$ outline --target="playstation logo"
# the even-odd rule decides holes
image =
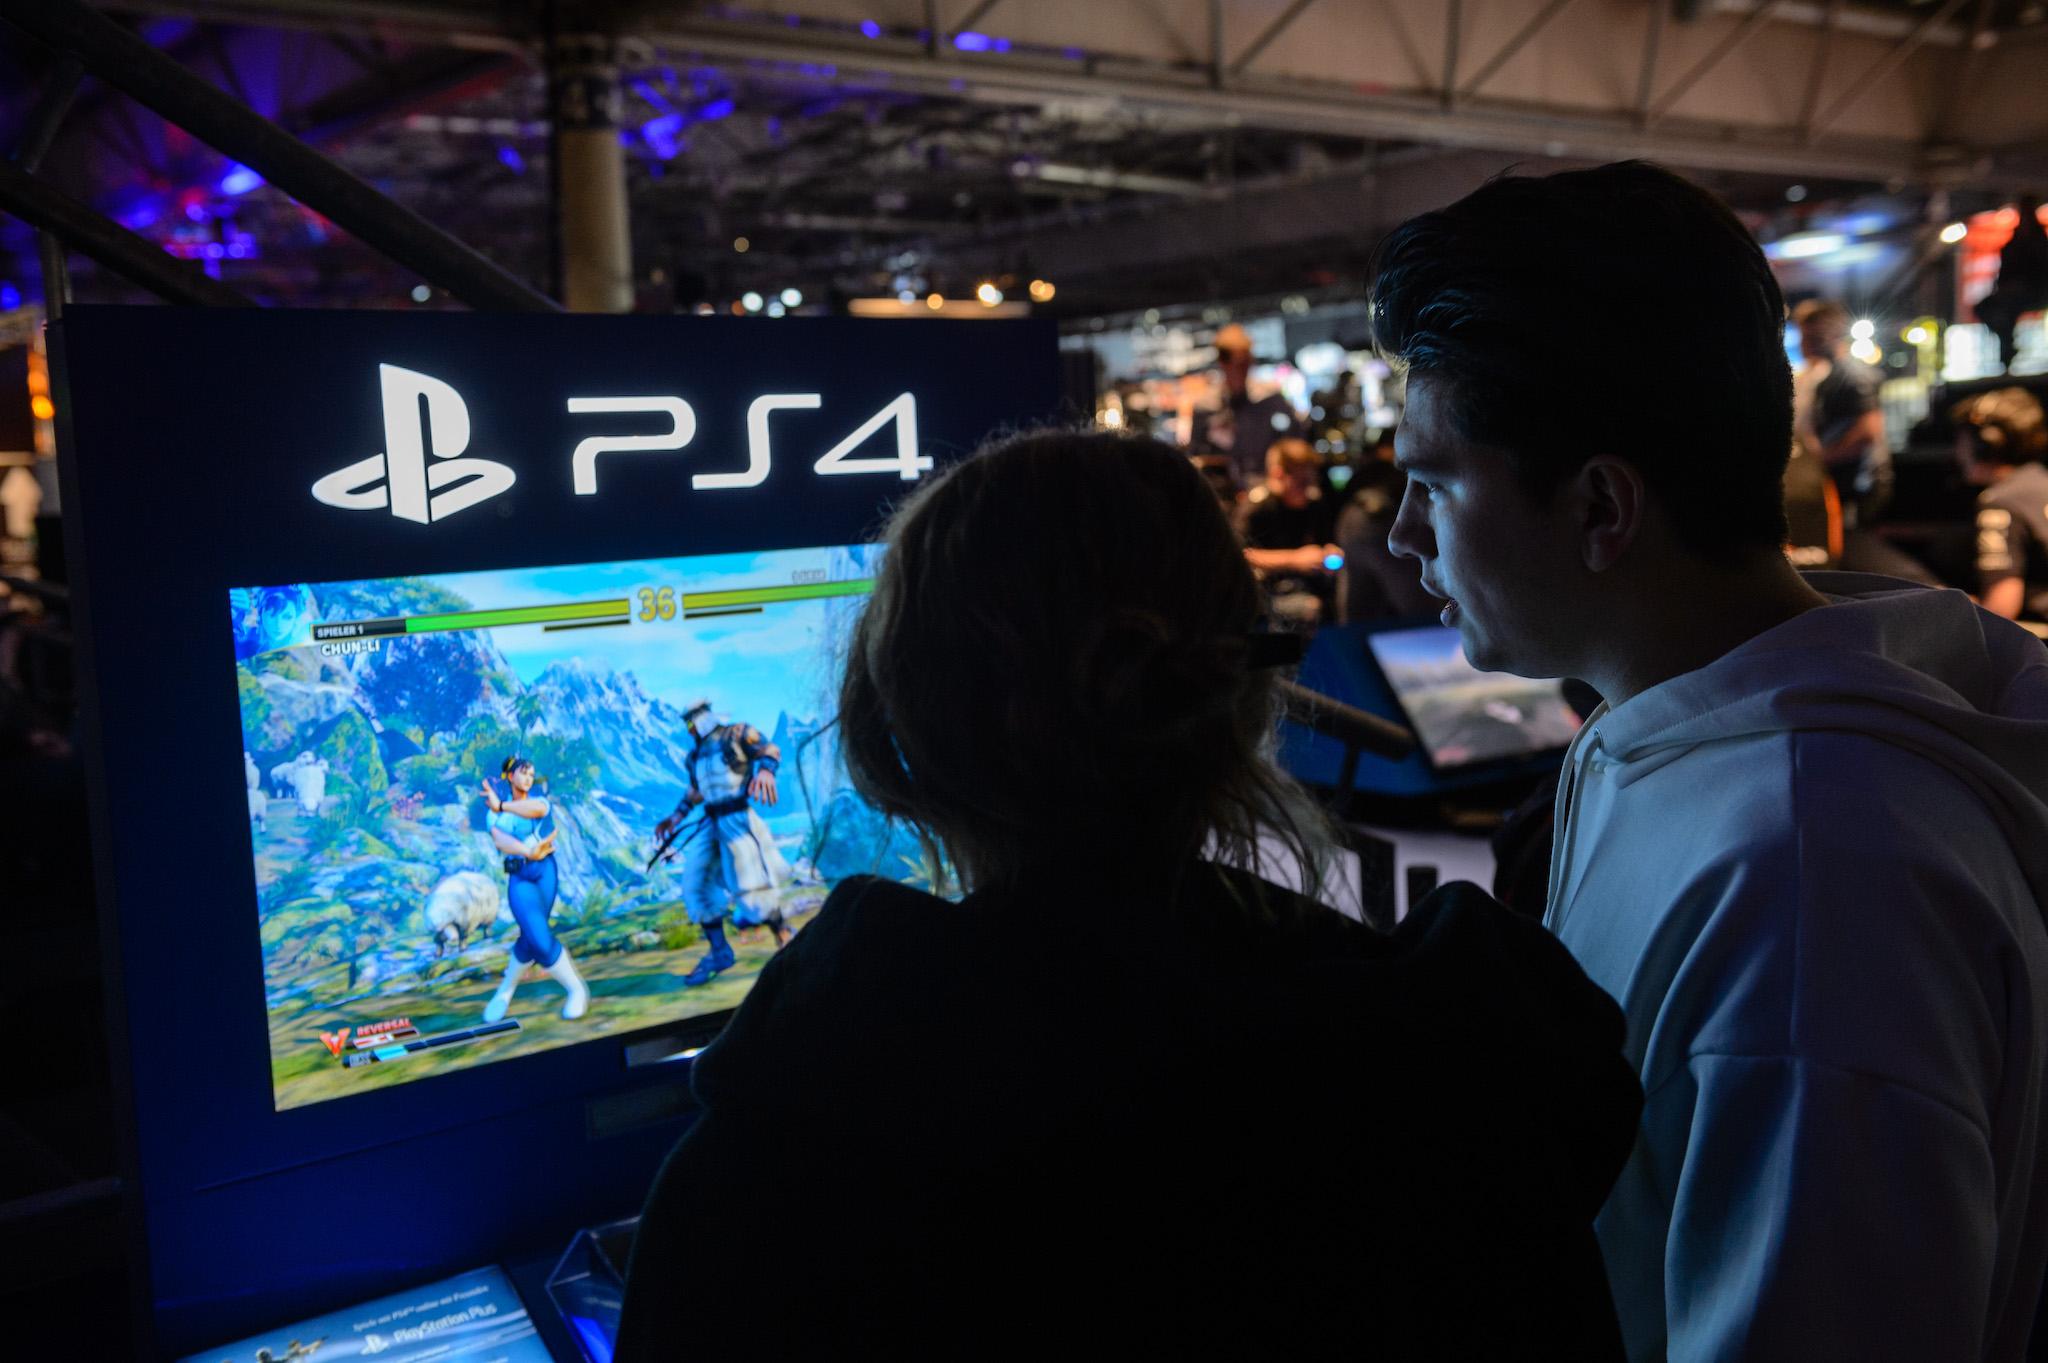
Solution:
[[[516,478],[513,470],[502,462],[460,457],[471,439],[467,406],[452,385],[427,375],[388,364],[379,365],[386,450],[320,478],[311,488],[314,498],[324,504],[347,510],[390,510],[393,516],[423,524],[447,517],[510,489]]]

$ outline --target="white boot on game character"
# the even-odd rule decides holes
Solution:
[[[508,1011],[516,990],[527,964],[514,955],[509,961],[500,984],[484,1009],[483,1020],[488,1023],[494,1023],[503,1019]]]
[[[584,1015],[589,1004],[589,990],[578,972],[566,947],[562,947],[555,964],[547,968],[548,975],[565,989],[567,996],[561,1011],[561,1017],[566,1020],[574,1020]]]

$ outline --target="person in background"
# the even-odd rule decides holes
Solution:
[[[1951,409],[1956,431],[1956,453],[1967,480],[1985,489],[1979,494],[1976,524],[1978,590],[1983,607],[2007,619],[2048,620],[2048,466],[2048,428],[2040,402],[2024,388],[2009,387],[1975,395]]]
[[[2016,330],[2018,321],[2026,312],[2048,308],[2048,230],[2040,220],[2041,199],[2035,194],[2021,195],[2016,203],[2017,219],[2013,235],[2002,249],[1996,286],[1976,306],[1977,316],[1998,340],[2001,369],[2010,373],[2016,353]]]
[[[1350,484],[1350,495],[1336,519],[1335,538],[1343,563],[1336,580],[1336,618],[1342,623],[1438,614],[1437,606],[1423,586],[1415,563],[1392,552],[1386,542],[1405,492],[1406,478],[1394,464],[1394,432],[1390,429],[1371,438]]]
[[[1378,248],[1371,297],[1377,344],[1410,371],[1397,455],[1410,484],[1389,543],[1415,560],[1475,666],[1530,677],[1578,677],[1603,697],[1572,741],[1560,779],[1545,922],[1623,1008],[1647,1103],[1637,1148],[1598,1223],[1630,1357],[1639,1363],[1831,1359],[2020,1363],[2028,1352],[2048,1251],[2048,650],[1953,592],[1851,574],[1799,575],[1786,560],[1782,479],[1791,442],[1792,379],[1782,345],[1783,299],[1761,248],[1723,203],[1667,170],[1636,161],[1542,177],[1507,176],[1396,229]],[[1668,343],[1651,348],[1612,324],[1655,297]],[[1601,400],[1560,407],[1553,398],[1587,372],[1601,375]]]
[[[1819,460],[1837,487],[1847,528],[1870,525],[1889,502],[1893,476],[1891,458],[1879,396],[1882,379],[1878,370],[1849,354],[1851,320],[1846,308],[1830,300],[1809,299],[1794,309],[1793,320],[1799,332],[1802,358],[1794,389],[1794,431],[1807,453]]]
[[[616,1360],[1322,1358],[1612,1361],[1620,1345],[1589,1222],[1626,1155],[1640,1106],[1614,1007],[1538,924],[1517,919],[1470,885],[1445,886],[1385,936],[1314,901],[1332,836],[1312,802],[1274,763],[1275,674],[1253,662],[1258,591],[1226,518],[1182,453],[1152,441],[1054,431],[1005,441],[929,479],[893,518],[875,588],[849,642],[837,718],[853,787],[881,814],[921,831],[931,864],[958,868],[960,902],[869,876],[842,881],[806,930],[771,961],[721,1036],[692,1064],[699,1116],[657,1177],[631,1251]],[[1260,879],[1262,840],[1307,873],[1307,895]]]
[[[1281,394],[1274,393],[1255,400],[1249,394],[1249,376],[1254,363],[1252,340],[1245,328],[1234,323],[1222,327],[1214,337],[1218,369],[1223,382],[1223,403],[1217,411],[1207,414],[1195,440],[1195,453],[1221,453],[1229,458],[1240,487],[1252,487],[1264,476],[1267,449],[1278,439],[1298,434],[1300,419]]]
[[[1333,542],[1337,515],[1334,499],[1325,494],[1322,484],[1323,458],[1303,439],[1291,437],[1275,441],[1266,452],[1265,481],[1248,492],[1236,511],[1247,562],[1262,575],[1270,612],[1279,620],[1310,627],[1327,617],[1332,578],[1342,554]]]

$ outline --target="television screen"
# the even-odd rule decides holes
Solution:
[[[1560,683],[1478,670],[1466,659],[1456,628],[1427,626],[1378,632],[1368,635],[1369,648],[1434,768],[1440,771],[1527,757],[1568,746],[1580,721],[1563,699]]]
[[[774,951],[810,918],[836,880],[860,871],[931,885],[913,838],[885,824],[844,785],[831,733],[838,649],[870,587],[877,547],[866,545],[240,588],[230,596],[275,1106],[288,1108],[732,1008]],[[722,970],[713,935],[732,949]]]

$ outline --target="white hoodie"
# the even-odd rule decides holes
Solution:
[[[1591,715],[1570,748],[1561,781],[1547,923],[1628,1014],[1628,1049],[1648,1096],[1637,1148],[1597,1223],[1632,1360],[1831,1359],[1928,1363],[2023,1359],[2048,1256],[2048,924],[2048,649],[2022,629],[1976,608],[1964,596],[1856,574],[1811,574],[1808,581],[1831,599],[1704,666]]]

